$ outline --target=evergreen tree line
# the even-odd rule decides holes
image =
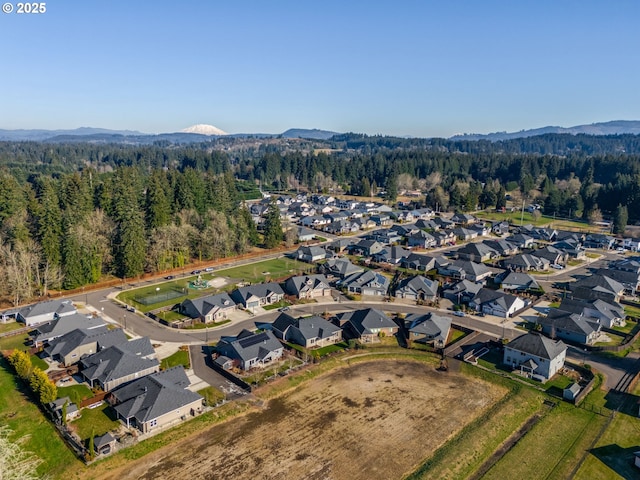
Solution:
[[[78,172],[56,175],[32,174],[24,182],[5,169],[0,172],[0,291],[16,305],[37,295],[46,295],[49,289],[71,289],[96,282],[105,274],[121,277],[134,277],[145,272],[159,272],[183,266],[193,260],[217,259],[245,252],[259,241],[255,225],[247,209],[240,202],[235,180],[229,169],[223,173],[200,171],[190,167],[179,170],[123,166],[109,172],[98,173],[91,167]]]

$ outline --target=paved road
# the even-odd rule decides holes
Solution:
[[[247,395],[247,393],[218,373],[210,366],[211,360],[211,347],[204,345],[192,345],[190,348],[191,365],[194,371],[195,375],[210,385],[225,393],[227,400],[233,400]]]

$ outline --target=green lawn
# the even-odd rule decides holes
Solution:
[[[633,306],[628,305],[624,305],[624,309],[625,315],[635,318],[640,318],[640,308]]]
[[[12,439],[22,439],[22,448],[32,453],[42,460],[42,464],[38,467],[37,472],[39,476],[57,478],[61,476],[63,472],[70,468],[79,468],[81,464],[62,441],[50,421],[44,417],[39,408],[23,392],[27,390],[20,390],[12,371],[4,360],[0,360],[0,422],[8,426],[14,433]]]
[[[49,368],[49,364],[42,359],[36,355],[32,355],[30,356],[31,362],[34,368],[36,367],[44,371],[45,371]]]
[[[198,391],[197,393],[204,397],[208,405],[214,405],[221,401],[225,399],[225,394],[219,390],[210,386]]]
[[[246,282],[257,283],[263,282],[268,279],[270,280],[298,274],[314,269],[313,265],[286,258],[277,258],[279,259],[268,260],[217,271],[217,275],[232,278]]]
[[[281,301],[268,305],[263,306],[264,310],[273,310],[289,306],[292,304],[288,301],[283,299]]]
[[[179,350],[179,351],[170,356],[165,358],[161,360],[161,367],[163,370],[179,365],[183,365],[185,369],[189,369],[190,367],[189,353],[188,350]]]
[[[57,398],[68,396],[73,404],[79,405],[81,401],[91,397],[93,395],[91,390],[88,386],[83,384],[73,385],[65,387],[58,387],[57,392]]]
[[[105,402],[101,406],[91,409],[87,408],[81,409],[81,417],[70,423],[71,427],[75,428],[79,436],[82,440],[86,440],[92,435],[97,436],[102,435],[112,430],[116,429],[120,426],[120,422],[116,418],[116,412]]]
[[[506,221],[510,222],[514,225],[521,225],[521,219],[524,224],[532,224],[538,226],[542,226],[553,225],[554,228],[568,228],[584,230],[595,230],[586,223],[576,221],[564,220],[557,220],[552,217],[543,215],[536,221],[531,213],[519,210],[512,212],[478,212],[474,214],[477,217],[485,220],[502,221]]]
[[[12,350],[16,349],[25,351],[29,349],[26,343],[28,339],[28,335],[24,334],[25,335],[17,335],[0,339],[0,350]]]
[[[178,321],[182,321],[185,317],[186,316],[175,311],[169,310],[165,311],[164,311],[157,313],[158,317],[169,322]]]
[[[448,340],[448,345],[449,345],[457,341],[461,338],[467,335],[466,334],[466,333],[460,330],[453,328],[451,328]]]
[[[20,329],[21,328],[25,327],[25,325],[21,323],[19,323],[15,321],[11,321],[11,322],[4,323],[0,323],[0,334]]]
[[[332,353],[344,350],[344,349],[348,348],[348,344],[344,341],[335,344],[326,346],[315,350],[320,357],[325,356]]]

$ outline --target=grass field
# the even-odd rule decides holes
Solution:
[[[29,349],[26,343],[29,337],[25,334],[21,335],[17,335],[0,339],[0,350],[12,350],[16,349],[25,351]]]
[[[257,283],[292,275],[299,274],[314,268],[314,266],[306,263],[286,258],[277,258],[279,259],[268,260],[256,263],[249,264],[222,270],[215,272],[219,276],[223,276],[246,282]]]
[[[66,387],[58,387],[57,392],[57,397],[60,398],[68,396],[72,403],[78,405],[81,401],[91,397],[92,396],[92,392],[88,386],[84,384],[77,385],[73,385]]]
[[[557,229],[564,229],[599,232],[599,228],[591,226],[588,223],[577,221],[555,219],[551,217],[543,215],[536,221],[531,213],[519,211],[513,212],[478,212],[473,214],[478,218],[495,221],[506,221],[512,223],[513,225],[530,224],[537,226],[551,226]]]
[[[4,360],[0,360],[0,422],[8,427],[14,432],[12,439],[23,439],[22,444],[23,449],[32,453],[42,460],[42,464],[38,467],[37,472],[40,477],[60,478],[67,469],[78,468],[81,464],[62,441],[53,426],[26,394],[26,390],[19,389],[15,378],[9,367]]]
[[[183,365],[185,369],[190,369],[190,361],[189,354],[188,350],[179,350],[179,351],[161,360],[161,368],[164,370],[179,365]]]
[[[21,328],[25,327],[25,325],[21,323],[19,323],[15,321],[11,321],[11,322],[4,323],[0,323],[0,334],[20,329]]]

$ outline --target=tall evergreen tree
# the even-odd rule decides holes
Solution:
[[[619,204],[616,209],[614,213],[613,233],[620,235],[624,234],[628,221],[628,210],[626,205]]]
[[[272,197],[264,223],[264,243],[266,248],[274,248],[280,245],[283,239],[283,233],[279,210],[274,197]]]

